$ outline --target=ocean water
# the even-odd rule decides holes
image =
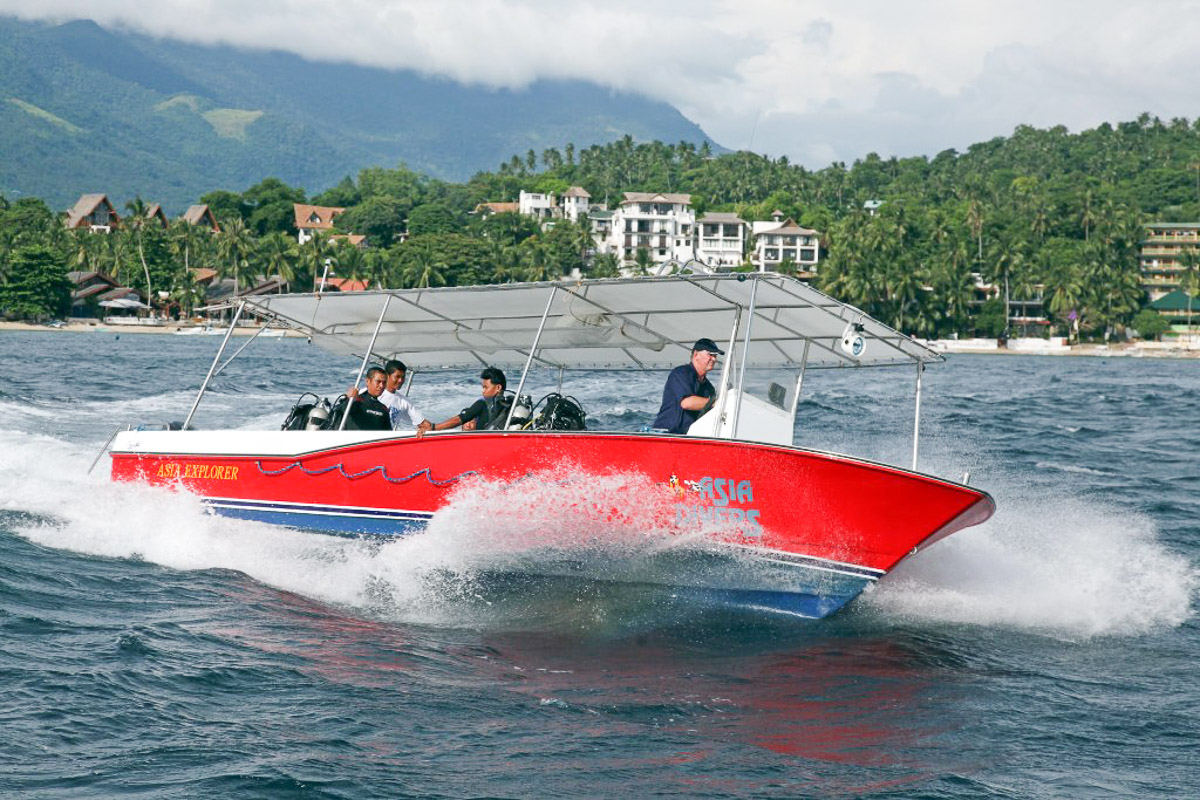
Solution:
[[[999,505],[995,518],[920,553],[834,618],[818,622],[768,617],[691,604],[665,590],[536,578],[522,572],[522,555],[495,545],[504,496],[466,493],[416,537],[380,546],[211,516],[186,493],[108,483],[106,458],[87,468],[118,426],[184,419],[220,339],[99,333],[0,332],[0,797],[666,797],[1081,798],[1200,797],[1200,360],[963,355],[925,372],[920,468],[989,489]],[[904,464],[910,459],[913,376],[908,370],[809,373],[798,419],[799,443]],[[289,338],[255,342],[219,376],[194,421],[198,427],[274,428],[304,390],[332,397],[350,383],[358,364]],[[655,412],[663,375],[578,374],[564,385],[602,427],[637,427]],[[450,416],[478,393],[474,374],[418,373],[410,397],[432,417]],[[554,526],[552,488],[514,500],[530,525]],[[566,542],[580,557],[620,560],[622,548],[591,533]],[[553,387],[538,376],[534,394]]]

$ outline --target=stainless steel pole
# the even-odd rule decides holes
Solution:
[[[231,321],[221,345],[203,382],[199,392],[183,425],[184,430],[189,429],[191,421],[214,373],[244,308],[245,303],[241,301]]]
[[[912,470],[916,472],[918,461],[919,430],[920,422],[920,413],[922,386],[922,376],[924,367],[924,363],[918,360],[917,365],[916,390],[915,412],[913,438]]]
[[[792,443],[795,443],[794,429],[797,410],[802,387],[805,376],[811,341],[806,339],[802,357],[800,371],[797,376],[791,408],[791,418],[793,422],[793,430]]]
[[[385,297],[385,302],[382,308],[369,345],[366,349],[362,363],[353,385],[357,387],[363,376],[370,358],[389,304],[392,295],[388,294]],[[344,412],[338,428],[339,431],[344,430],[350,411],[350,404],[354,399],[348,397]]]
[[[510,406],[504,427],[506,431],[511,423],[512,417],[517,405],[535,353],[539,343],[555,296],[559,287],[553,286],[532,345],[529,352],[514,398],[513,402]]]
[[[738,427],[744,382],[744,375],[747,361],[756,301],[756,294],[759,283],[756,277],[752,277],[753,283],[750,297],[749,308],[746,330],[743,342],[737,386],[737,403],[735,407],[731,438],[737,439],[738,434]]]

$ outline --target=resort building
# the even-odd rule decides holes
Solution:
[[[298,243],[302,245],[311,240],[318,232],[328,234],[333,231],[333,224],[335,217],[346,210],[341,207],[325,207],[303,204],[294,204],[294,223],[298,233]]]
[[[601,252],[615,252],[625,265],[633,264],[639,250],[646,250],[652,263],[659,264],[671,261],[685,262],[694,257],[695,213],[691,206],[691,196],[687,194],[625,192],[623,200],[613,215],[609,246]]]
[[[696,240],[694,246],[695,260],[713,268],[736,268],[744,264],[749,225],[734,213],[722,212],[708,212],[696,223]]]
[[[73,208],[67,212],[66,227],[73,230],[87,228],[94,232],[110,233],[112,228],[120,225],[121,219],[114,207],[105,194],[96,193],[82,195]]]
[[[146,207],[144,216],[148,220],[152,220],[158,222],[161,228],[165,230],[169,227],[169,221],[160,204],[152,204]]]
[[[1200,223],[1152,223],[1146,225],[1146,238],[1142,241],[1139,259],[1142,287],[1147,290],[1151,301],[1155,301],[1182,287],[1183,280],[1190,260],[1194,259],[1193,269],[1200,271]]]
[[[210,208],[207,204],[196,204],[189,207],[181,219],[186,223],[193,225],[198,225],[208,227],[212,232],[216,233],[220,232],[220,227],[215,217]]]
[[[819,260],[819,237],[817,231],[799,226],[789,218],[780,222],[774,222],[770,225],[755,223],[755,245],[752,262],[760,271],[778,271],[783,264],[791,264],[799,277],[810,277],[816,273]]]

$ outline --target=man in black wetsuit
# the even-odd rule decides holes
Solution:
[[[652,427],[677,434],[686,434],[689,428],[704,412],[716,394],[715,389],[705,376],[716,364],[717,356],[724,354],[710,338],[701,338],[693,346],[690,362],[672,370],[664,387],[662,404]]]
[[[443,430],[463,426],[467,430],[473,423],[473,429],[482,430],[497,422],[502,422],[500,417],[508,411],[498,401],[503,395],[506,385],[506,379],[503,372],[497,368],[488,367],[480,374],[481,397],[470,406],[447,420],[437,423],[423,422],[418,428],[418,437],[430,430]]]
[[[359,393],[352,387],[348,394],[350,398],[349,407],[349,416],[344,427],[350,430],[391,430],[390,415],[389,409],[378,399],[385,389],[386,375],[382,368],[374,366],[367,370],[365,380],[366,393]]]

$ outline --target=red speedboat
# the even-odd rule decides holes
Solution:
[[[362,356],[362,364],[399,355],[411,368],[521,366],[517,398],[533,369],[666,369],[687,361],[697,336],[728,331],[715,404],[683,436],[650,431],[557,430],[513,410],[500,431],[428,433],[331,430],[198,430],[190,425],[210,379],[206,378],[183,430],[141,429],[120,432],[111,443],[113,479],[182,487],[201,496],[215,512],[313,531],[383,537],[418,533],[459,491],[483,481],[519,488],[524,482],[569,481],[571,498],[560,511],[598,522],[644,525],[683,536],[698,556],[666,569],[603,570],[603,580],[652,581],[727,603],[818,618],[833,613],[915,551],[992,515],[995,503],[983,490],[917,472],[921,372],[942,357],[908,337],[788,276],[720,274],[248,298],[238,308],[303,332],[328,350]],[[916,372],[912,466],[906,468],[793,446],[794,417],[807,369],[906,366]],[[549,533],[533,530],[521,546],[558,555],[521,562],[547,574],[580,574],[578,561],[563,560]],[[759,391],[750,375],[763,368],[792,371],[795,383]],[[622,492],[590,498],[586,481],[563,476],[620,477]],[[228,334],[208,374],[212,376],[229,341]]]

